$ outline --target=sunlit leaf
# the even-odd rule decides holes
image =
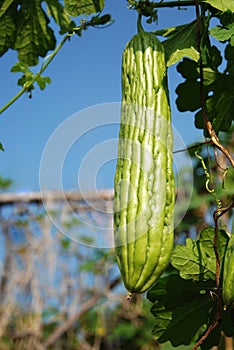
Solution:
[[[196,241],[190,238],[186,240],[186,245],[178,245],[176,246],[172,255],[171,262],[174,267],[179,270],[180,276],[185,279],[204,280],[215,279],[216,269],[216,258],[214,250],[214,229],[210,227],[206,227],[200,234],[200,238]],[[218,236],[217,246],[221,263],[222,265],[222,260],[225,253],[228,237],[224,231],[220,229]]]
[[[199,247],[198,243],[190,238],[186,239],[186,245],[177,245],[172,255],[171,262],[174,267],[179,270],[181,277],[185,279],[190,279],[199,280],[201,275],[204,275],[205,271],[205,262],[201,253]]]
[[[104,0],[64,0],[65,8],[67,12],[68,12],[70,16],[75,17],[81,15],[88,15],[100,12],[103,10],[104,6]]]
[[[2,56],[8,49],[13,47],[14,45],[16,27],[17,13],[16,7],[14,4],[11,6],[6,6],[6,8],[4,8],[5,1],[4,3],[0,9],[0,56]]]
[[[39,76],[36,80],[37,83],[40,89],[43,90],[46,88],[46,85],[51,83],[51,79],[48,77]]]
[[[15,43],[14,49],[18,50],[18,56],[19,60],[25,63],[29,66],[37,65],[38,60],[38,56],[44,57],[47,54],[48,50],[54,50],[56,41],[55,39],[53,30],[48,26],[49,20],[42,8],[39,0],[31,0],[30,2],[24,3],[22,5],[19,12],[19,19],[17,25],[17,35]]]
[[[9,9],[13,4],[17,5],[15,0],[3,0],[0,6],[0,18],[5,15],[6,15],[6,14]]]
[[[72,27],[75,27],[75,23],[72,21],[71,20],[61,3],[57,0],[46,0],[46,2],[48,9],[48,14],[53,17],[53,18],[55,21],[60,27],[60,33],[62,34],[72,29]]]
[[[165,54],[167,63],[167,66],[171,66],[179,61],[184,57],[189,57],[195,61],[198,61],[200,56],[197,46],[196,23],[194,20],[193,22],[183,25],[177,27],[169,28],[153,32],[156,35],[163,36],[169,38],[163,42],[165,50]]]
[[[233,0],[202,0],[202,1],[207,3],[211,5],[213,7],[223,12],[228,10],[232,10],[230,11],[234,12],[234,4]]]

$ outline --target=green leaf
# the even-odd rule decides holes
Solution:
[[[234,76],[234,46],[232,46],[229,44],[228,44],[225,49],[225,58],[227,61],[227,66],[225,71],[231,75]]]
[[[233,0],[204,0],[202,1],[209,4],[213,7],[223,12],[227,11],[228,10],[232,10],[230,11],[234,12],[234,4]]]
[[[12,184],[13,182],[12,180],[8,178],[3,178],[1,175],[0,177],[0,190],[5,190],[9,188]]]
[[[180,60],[185,56],[189,57],[195,61],[198,61],[200,56],[197,46],[196,23],[194,20],[193,22],[183,25],[176,27],[166,29],[153,32],[157,35],[163,36],[169,38],[163,42],[165,50],[165,55],[168,67],[176,63]]]
[[[198,242],[188,238],[186,241],[186,245],[178,245],[176,246],[172,255],[171,262],[174,267],[179,270],[181,278],[188,279],[198,280],[204,275],[205,271],[205,261],[201,260],[203,259],[202,255],[200,251]]]
[[[213,301],[209,294],[199,296],[191,302],[186,303],[182,306],[175,309],[171,316],[171,320],[167,328],[163,334],[158,338],[159,343],[163,343],[169,340],[173,346],[178,346],[182,344],[187,345],[191,343],[199,329],[206,325],[208,321],[209,311],[212,306]],[[184,329],[180,334],[179,330]]]
[[[185,58],[184,58],[182,62],[180,62],[177,66],[177,71],[181,74],[184,79],[192,80],[193,81],[197,81],[197,80],[199,77],[199,73],[197,63],[189,59]]]
[[[234,119],[233,111],[234,107],[234,80],[233,57],[232,46],[228,45],[225,51],[226,58],[230,58],[232,60],[228,61],[226,71],[222,73],[218,71],[218,67],[222,61],[219,50],[215,47],[210,47],[210,56],[209,67],[204,67],[203,72],[204,80],[203,78],[206,109],[207,115],[216,133],[220,131],[227,131],[231,126],[232,122]],[[197,128],[204,129],[204,122],[201,110],[200,91],[200,85],[195,68],[196,62],[192,61],[189,59],[185,59],[178,65],[177,69],[186,80],[177,86],[176,91],[178,96],[176,100],[177,107],[179,111],[198,111],[195,117],[195,125]],[[198,65],[196,70],[199,70]]]
[[[200,295],[190,302],[188,302],[178,307],[173,311],[169,311],[163,306],[157,303],[154,308],[153,313],[155,317],[155,325],[152,332],[153,336],[161,343],[166,343],[164,342],[170,341],[173,346],[186,345],[190,344],[193,341],[194,337],[197,333],[203,326],[207,324],[209,315],[209,311],[212,306],[213,301],[209,294]]]
[[[22,72],[23,74],[18,80],[18,85],[23,87],[26,83],[29,86],[33,79],[35,79],[34,73],[33,73],[25,63],[21,62],[17,62],[11,69],[11,72]],[[44,77],[39,75],[36,79],[36,81],[40,89],[43,90],[45,89],[46,85],[47,84],[51,83],[51,79],[48,77]],[[26,91],[30,91],[34,89],[34,87],[32,84],[29,89]]]
[[[214,229],[211,227],[206,227],[200,234],[199,242],[201,251],[202,251],[202,254],[206,260],[206,268],[210,271],[211,271],[214,276],[216,272],[216,258],[214,250]],[[227,233],[223,230],[219,230],[218,232],[217,243],[217,249],[221,265],[221,269],[222,267],[223,260],[228,242],[228,237]]]
[[[1,142],[0,143],[0,150],[4,152],[5,150]]]
[[[75,22],[71,21],[70,17],[69,17],[62,4],[57,0],[46,0],[46,2],[48,9],[48,14],[53,17],[53,18],[55,21],[60,27],[60,34],[63,34],[75,27]]]
[[[53,30],[48,26],[49,20],[45,13],[41,7],[41,0],[32,0],[29,2],[24,0],[21,7],[19,11],[19,16],[17,26],[17,34],[14,49],[18,51],[18,56],[19,60],[25,63],[29,66],[37,65],[38,61],[38,56],[44,57],[49,50],[54,50],[56,42]]]
[[[190,111],[195,111],[199,108],[201,104],[200,99],[200,86],[199,82],[195,81],[190,81],[190,80],[185,82],[178,85],[176,89],[176,92],[178,95],[176,102],[178,110],[182,112],[189,110]]]
[[[65,9],[69,14],[70,16],[75,17],[82,15],[88,15],[100,12],[103,10],[104,6],[104,0],[64,0],[65,8]]]
[[[45,77],[39,76],[36,80],[37,83],[40,89],[43,90],[46,88],[46,85],[51,83],[51,79],[47,76]]]
[[[162,276],[147,294],[147,298],[154,303],[161,303],[165,306],[167,310],[172,310],[179,306],[191,301],[199,295],[205,293],[209,293],[212,288],[214,288],[215,284],[213,281],[200,281],[186,280],[180,277],[180,275],[176,273],[166,276]],[[155,310],[153,307],[151,311]]]
[[[6,15],[7,12],[12,5],[13,4],[17,1],[14,0],[6,0],[2,2],[0,9],[0,18],[5,15]]]
[[[233,336],[234,332],[234,309],[232,308],[228,308],[227,310],[223,311],[222,319],[222,323],[221,326],[223,331],[226,336],[231,337]]]
[[[28,74],[26,73],[31,72],[27,64],[26,64],[22,62],[18,62],[11,68],[11,72],[21,72],[25,74]]]
[[[220,15],[220,21],[222,26],[219,25],[215,27],[210,29],[210,34],[217,40],[223,42],[229,40],[230,40],[231,45],[234,45],[234,14],[229,10]]]
[[[17,15],[17,11],[15,3],[11,6],[11,1],[5,1],[2,5],[0,9],[0,56],[2,56],[8,49],[13,47],[14,46],[16,27]]]
[[[176,246],[172,255],[171,262],[174,267],[179,270],[180,276],[185,279],[204,280],[215,279],[216,269],[216,258],[214,250],[214,229],[210,227],[206,227],[200,234],[200,238],[196,241],[191,239],[190,238],[186,240],[186,245],[178,245]],[[228,237],[224,230],[219,230],[217,245],[217,248],[219,253],[219,257],[222,263],[228,241]]]
[[[224,189],[232,191],[230,193],[234,192],[233,191],[234,183],[234,168],[228,168],[227,172],[224,178],[223,185],[224,185]]]
[[[210,292],[216,288],[215,281],[211,280],[205,281],[201,281],[185,280],[175,273],[162,276],[147,294],[147,298],[154,303],[151,309],[151,313],[155,316],[155,324],[152,332],[154,337],[161,343],[169,341],[175,346],[192,343],[195,336],[201,328],[209,323],[209,314],[212,309],[213,300]],[[180,332],[182,328],[184,332]]]
[[[231,126],[232,122],[234,119],[233,111],[234,107],[234,91],[233,76],[216,72],[208,68],[204,68],[204,82],[207,96],[206,101],[206,108],[209,120],[210,120],[214,129],[217,133],[220,131],[227,131]],[[201,111],[196,114],[195,119],[195,126],[198,128],[204,128],[203,118]],[[208,94],[211,93],[211,96]]]
[[[211,34],[216,40],[223,41],[229,40],[234,34],[234,24],[231,24],[233,25],[229,27],[231,28],[223,28],[219,26],[217,26],[215,27],[210,29],[210,32]]]
[[[163,335],[169,326],[172,319],[172,311],[168,311],[165,307],[159,304],[156,304],[152,309],[151,311],[155,317],[155,325],[152,331],[152,334],[156,340],[159,340]]]

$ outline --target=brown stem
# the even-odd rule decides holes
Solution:
[[[201,21],[199,5],[199,0],[195,0],[196,6],[197,31],[197,37],[198,49],[200,53],[200,62],[199,66],[200,76],[200,99],[202,111],[203,121],[206,128],[209,134],[210,138],[212,142],[225,156],[229,161],[231,164],[233,168],[234,166],[234,160],[231,155],[225,147],[221,144],[219,139],[207,115],[205,104],[204,82],[203,64],[202,60],[201,49]]]
[[[204,341],[218,324],[218,321],[216,320],[214,320],[210,325],[207,330],[195,345],[192,349],[192,350],[196,350]]]
[[[214,238],[214,250],[216,258],[216,275],[217,297],[217,308],[214,319],[210,324],[203,336],[199,339],[195,345],[192,350],[196,350],[205,340],[209,335],[216,327],[219,323],[221,315],[221,301],[219,283],[220,261],[217,245],[218,231],[218,218],[217,211],[215,211],[214,214],[215,227]],[[199,4],[199,0],[195,0],[196,4],[196,12],[197,34],[197,40],[198,48],[200,55],[199,72],[200,70],[200,100],[202,111],[203,121],[208,131],[210,136],[212,135],[211,139],[214,144],[212,137],[217,136],[214,132],[212,125],[210,122],[206,113],[205,102],[204,84],[203,65],[201,51],[201,20]]]
[[[204,145],[205,144],[207,145],[212,143],[211,139],[209,142],[209,140],[207,141],[201,142],[193,145],[184,149],[181,149],[173,151],[173,155],[174,154],[187,151],[194,149],[196,149],[200,146]]]
[[[208,132],[213,143],[225,156],[228,159],[234,169],[234,160],[231,155],[225,147],[221,144],[217,135],[214,130],[212,125],[207,116],[206,112],[204,112],[203,113],[203,118]],[[205,111],[205,109],[203,110]]]

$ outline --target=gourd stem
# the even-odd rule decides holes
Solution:
[[[140,33],[144,32],[144,30],[142,26],[141,19],[142,19],[142,15],[140,14],[139,13],[137,21],[137,25],[138,33]]]

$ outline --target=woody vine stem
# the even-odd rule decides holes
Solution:
[[[218,252],[217,244],[219,225],[219,218],[234,207],[234,195],[230,205],[226,207],[222,207],[221,201],[219,201],[217,209],[214,211],[213,216],[215,226],[214,233],[214,250],[216,258],[216,285],[217,289],[216,308],[216,312],[213,320],[203,335],[198,341],[192,349],[195,350],[200,346],[209,335],[218,325],[220,321],[221,317],[222,310],[221,301],[221,293],[219,277],[220,273],[220,260]],[[197,42],[200,54],[200,61],[199,65],[200,77],[200,100],[201,106],[204,125],[208,132],[211,140],[214,146],[218,148],[225,156],[229,161],[234,168],[234,160],[226,148],[224,148],[220,142],[218,137],[207,115],[205,103],[204,84],[204,79],[203,70],[201,39],[202,35],[201,30],[201,20],[200,11],[199,0],[195,0],[196,13],[197,25]],[[217,206],[217,200],[216,203]]]

